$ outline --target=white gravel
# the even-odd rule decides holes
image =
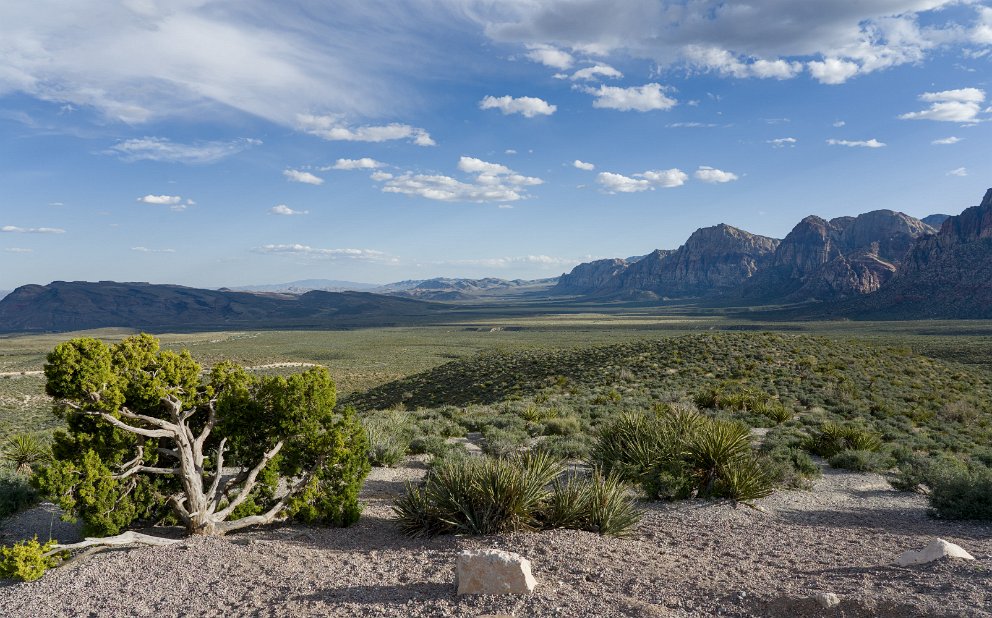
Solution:
[[[403,490],[404,481],[423,475],[423,463],[411,459],[404,468],[373,470],[362,495],[367,504],[361,521],[347,530],[289,526],[256,530],[220,538],[191,538],[172,547],[111,550],[87,556],[47,573],[40,581],[27,584],[0,584],[0,616],[478,616],[488,614],[522,616],[884,616],[992,616],[992,526],[937,521],[927,517],[922,497],[893,491],[881,476],[827,471],[810,492],[782,492],[758,502],[760,510],[720,503],[645,504],[646,514],[634,538],[617,539],[573,531],[481,537],[443,537],[415,540],[401,536],[390,521],[389,500]],[[530,559],[539,587],[526,597],[456,597],[452,571],[459,550],[484,546],[515,551]],[[901,551],[923,547],[936,536],[963,546],[977,561],[953,561],[903,568],[892,565]],[[2,524],[3,541],[30,533],[33,516],[40,536],[46,537],[52,514],[39,511]],[[814,601],[818,592],[835,592],[842,603],[826,611]]]

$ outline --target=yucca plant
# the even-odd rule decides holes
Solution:
[[[10,463],[17,473],[31,476],[34,466],[49,459],[50,455],[49,449],[30,434],[18,434],[9,439],[5,445],[3,459]]]
[[[803,447],[814,454],[827,458],[832,457],[843,451],[851,450],[864,451],[878,451],[882,445],[882,441],[878,435],[859,427],[838,424],[838,423],[827,422],[822,424],[819,430],[804,441]]]

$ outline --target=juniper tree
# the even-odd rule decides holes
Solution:
[[[37,485],[70,515],[82,517],[87,534],[114,535],[138,520],[155,521],[172,516],[192,534],[214,535],[290,517],[311,523],[350,524],[359,518],[358,491],[368,469],[366,436],[353,411],[335,412],[336,389],[325,368],[314,368],[289,377],[257,377],[230,361],[217,364],[205,376],[188,351],[162,351],[156,338],[142,333],[110,346],[91,338],[79,338],[60,344],[49,354],[45,366],[46,392],[56,399],[55,412],[65,418],[67,429],[54,435],[51,463],[37,474]]]

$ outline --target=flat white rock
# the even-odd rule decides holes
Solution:
[[[824,608],[831,608],[840,604],[840,600],[838,596],[833,593],[821,592],[816,595],[815,599],[820,606]]]
[[[536,581],[532,575],[530,561],[515,553],[498,550],[465,550],[459,554],[456,565],[457,594],[461,595],[470,594],[530,594],[536,585]]]
[[[959,546],[939,538],[934,540],[922,550],[909,550],[900,555],[896,562],[900,566],[908,566],[922,564],[931,562],[945,558],[958,558],[966,560],[975,560],[975,558]]]

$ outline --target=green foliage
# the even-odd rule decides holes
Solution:
[[[655,414],[623,414],[603,428],[592,458],[595,464],[631,482],[638,482],[651,498],[675,500],[695,496],[707,498],[728,498],[739,501],[749,501],[768,495],[772,488],[772,478],[762,467],[751,447],[749,430],[739,423],[706,417],[691,409],[678,408]]]
[[[57,566],[60,560],[57,555],[45,556],[46,553],[51,551],[56,543],[53,539],[41,545],[35,536],[33,539],[17,543],[12,546],[6,546],[0,547],[0,579],[11,579],[26,582],[34,581],[42,577],[47,569]]]
[[[7,470],[0,470],[0,520],[31,507],[40,502],[40,497],[37,491],[31,486],[28,478],[23,475]]]
[[[370,414],[363,421],[369,445],[369,459],[372,466],[387,467],[392,467],[401,461],[410,448],[415,429],[414,424],[409,414],[397,411],[389,411]]]
[[[926,457],[913,453],[903,458],[897,464],[897,470],[889,480],[891,485],[897,490],[928,493],[938,479],[947,476],[952,476],[967,473],[968,468],[966,463],[952,456]]]
[[[19,434],[10,438],[4,446],[2,457],[5,461],[12,465],[17,472],[29,475],[33,472],[33,467],[48,460],[50,456],[49,449],[32,435],[28,434]]]
[[[878,451],[882,445],[881,439],[878,435],[860,427],[827,422],[811,435],[804,445],[806,449],[815,454],[823,457],[830,458],[844,451]]]
[[[710,387],[699,392],[694,399],[697,406],[701,408],[733,411],[745,413],[752,412],[766,417],[778,425],[790,419],[793,414],[781,402],[756,389],[730,383]]]
[[[436,464],[421,487],[408,485],[406,494],[395,501],[393,507],[399,527],[405,533],[413,536],[460,533],[481,535],[559,527],[573,528],[620,536],[627,534],[640,519],[640,513],[626,494],[622,481],[614,475],[604,477],[597,472],[592,479],[557,481],[563,469],[559,461],[544,453],[528,453],[507,458],[469,457],[448,459]]]
[[[928,497],[932,514],[938,518],[952,520],[971,520],[992,521],[992,470],[983,466],[978,466],[970,470],[947,472],[936,476],[932,479],[931,492]]]
[[[838,452],[829,458],[828,462],[832,467],[859,472],[882,472],[892,467],[893,461],[889,455],[883,452],[868,450],[849,449]]]
[[[780,445],[763,452],[762,462],[768,475],[773,481],[776,486],[791,489],[804,489],[809,487],[811,480],[820,477],[822,473],[820,467],[812,459],[808,452],[799,448]]]
[[[36,475],[37,486],[71,517],[82,517],[87,535],[113,535],[138,521],[155,522],[170,514],[170,496],[186,496],[186,505],[194,502],[176,474],[122,474],[126,462],[138,461],[142,466],[166,470],[186,464],[175,454],[181,445],[172,434],[164,436],[146,433],[159,427],[158,422],[177,423],[168,398],[179,402],[189,434],[201,435],[213,406],[217,423],[204,441],[203,454],[214,453],[224,444],[224,465],[247,471],[258,464],[263,454],[281,443],[281,449],[260,472],[257,483],[227,521],[267,511],[278,504],[275,491],[280,479],[304,483],[282,512],[309,522],[346,524],[358,519],[357,491],[368,470],[367,458],[368,440],[353,410],[335,411],[336,388],[325,368],[315,367],[291,376],[257,376],[230,362],[216,363],[205,382],[201,380],[201,369],[188,352],[161,351],[157,338],[138,334],[110,347],[95,339],[76,339],[60,344],[49,355],[45,369],[47,393],[56,399],[56,412],[65,418],[66,430],[54,434],[52,462]],[[215,473],[210,464],[195,469],[206,489]],[[118,427],[106,415],[138,429]]]

